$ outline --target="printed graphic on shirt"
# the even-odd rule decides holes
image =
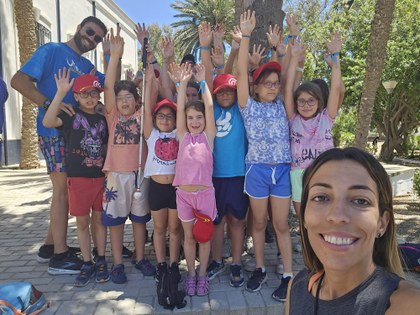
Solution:
[[[128,120],[124,121],[120,119],[119,120],[116,126],[114,134],[114,144],[138,144],[140,137],[140,127],[137,121],[136,117],[130,117]]]
[[[154,149],[155,151],[155,155],[157,159],[154,158],[157,163],[159,163],[167,165],[173,165],[175,164],[178,152],[178,142],[175,138],[171,138],[165,137],[164,138],[160,138],[156,140]]]
[[[79,76],[84,75],[85,73],[79,69],[74,60],[70,60],[66,58],[67,63],[68,67],[69,70],[75,73]]]
[[[80,142],[81,152],[72,152],[85,157],[82,163],[88,167],[96,166],[102,168],[104,160],[103,158],[104,150],[102,139],[106,133],[106,126],[104,121],[102,120],[96,123],[95,122],[95,126],[91,127],[86,117],[79,113],[76,113],[75,118],[73,122],[73,129],[76,130],[82,129],[84,132],[84,136]]]
[[[224,116],[223,118],[224,114],[222,110],[220,117],[216,120],[216,124],[217,130],[216,137],[223,137],[227,136],[232,128],[232,116],[230,112],[226,112],[225,118]]]

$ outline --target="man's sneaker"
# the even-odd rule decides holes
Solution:
[[[66,255],[63,259],[57,259],[55,255],[50,259],[49,264],[48,273],[54,275],[68,274],[69,275],[75,275],[79,274],[79,272],[83,264],[83,261],[76,255],[68,251]]]
[[[37,261],[40,263],[48,263],[52,257],[54,253],[54,245],[48,245],[44,244],[39,248],[37,256]]]
[[[92,278],[95,273],[95,268],[93,264],[87,265],[88,264],[83,264],[83,266],[81,267],[79,275],[76,278],[75,283],[74,281],[74,286],[78,287],[82,287],[86,286],[89,283],[91,276]]]
[[[145,259],[140,260],[135,264],[135,268],[139,269],[143,274],[145,276],[154,276],[156,272],[156,270],[154,266],[150,263],[150,261],[144,258]]]
[[[227,238],[225,238],[223,244],[222,257],[225,258],[229,258],[231,255],[232,246],[231,245],[231,240]]]
[[[197,276],[196,292],[197,296],[203,296],[208,295],[209,291],[209,279],[206,275],[201,277],[199,276]]]
[[[256,262],[255,258],[251,257],[253,258],[248,259],[245,263],[244,266],[244,270],[248,272],[253,272],[255,270],[256,266]]]
[[[244,278],[241,265],[231,265],[230,268],[230,273],[231,271],[229,284],[233,287],[241,287],[244,283]]]
[[[251,236],[250,236],[246,238],[245,249],[248,254],[252,256],[254,255],[254,249],[253,240]]]
[[[163,263],[158,263],[156,267],[155,279],[156,283],[159,283],[161,277],[165,270],[168,270],[168,267],[166,262],[161,262]]]
[[[291,277],[284,277],[281,279],[281,283],[280,285],[272,294],[272,298],[276,300],[277,301],[283,302],[286,300],[288,285],[291,279]]]
[[[133,251],[132,251],[125,246],[123,246],[122,253],[122,257],[125,258],[132,258],[133,254]]]
[[[125,268],[124,264],[120,264],[112,266],[110,275],[111,281],[117,284],[122,284],[127,282],[127,278],[125,272]]]
[[[44,244],[39,248],[37,256],[37,261],[40,263],[48,263],[53,256],[54,254],[54,245],[51,244],[49,245]],[[80,253],[80,248],[76,247],[72,247],[68,246],[68,249],[71,254],[76,255]]]
[[[278,263],[277,264],[276,269],[276,273],[279,274],[283,274],[284,272],[284,267],[282,259],[280,255],[281,254],[277,254]]]
[[[247,290],[251,292],[256,292],[260,290],[263,283],[266,282],[267,278],[267,272],[263,272],[262,269],[263,268],[256,268],[253,273],[250,279],[248,279],[246,287]]]
[[[207,269],[207,276],[209,280],[212,280],[217,275],[221,273],[225,270],[225,266],[223,260],[220,263],[213,260],[210,264]]]
[[[110,277],[110,274],[108,270],[106,261],[105,260],[101,260],[95,263],[95,279],[96,283],[103,283],[109,281]]]

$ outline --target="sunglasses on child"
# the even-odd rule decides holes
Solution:
[[[94,36],[94,41],[97,43],[101,43],[103,39],[101,36],[97,35],[95,31],[93,29],[89,28],[87,28],[85,32],[86,32],[86,34],[90,37]]]

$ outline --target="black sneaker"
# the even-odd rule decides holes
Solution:
[[[48,263],[53,256],[54,254],[54,245],[52,244],[48,244],[50,245],[43,244],[39,249],[37,256],[37,261],[40,263]],[[79,254],[81,252],[80,248],[76,247],[72,247],[68,246],[68,247],[69,252],[75,255]]]
[[[288,285],[291,279],[291,277],[284,277],[281,279],[281,283],[280,285],[272,294],[272,298],[276,300],[277,301],[283,302],[286,300]]]
[[[207,276],[209,280],[211,280],[215,278],[216,276],[217,275],[221,273],[225,270],[225,266],[223,260],[220,263],[214,260],[212,260],[212,261],[208,267],[207,270]]]
[[[241,265],[231,265],[230,268],[230,273],[231,271],[229,284],[233,287],[241,287],[244,283],[244,278]]]
[[[161,262],[163,263],[158,263],[156,267],[155,279],[156,283],[159,283],[161,277],[165,270],[168,270],[168,267],[166,262]]]
[[[256,292],[260,290],[263,283],[266,282],[267,278],[267,273],[262,271],[262,268],[256,268],[253,273],[251,277],[252,278],[249,278],[247,282],[246,289],[251,292]]]
[[[48,263],[52,257],[54,253],[54,245],[48,245],[44,244],[39,248],[37,256],[37,261],[40,263]]]
[[[68,251],[66,256],[62,259],[58,259],[54,256],[50,259],[49,264],[48,273],[52,275],[63,275],[61,274],[75,275],[79,274],[79,272],[83,264],[83,261],[76,255]]]

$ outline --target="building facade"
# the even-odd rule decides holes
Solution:
[[[89,0],[33,0],[35,22],[35,28],[37,40],[37,47],[48,42],[66,42],[73,36],[79,23],[86,17],[92,15],[97,17],[104,22],[108,29],[112,27],[116,29],[117,22],[121,27],[121,34],[124,38],[125,43],[124,54],[122,61],[122,79],[126,69],[138,69],[137,37],[134,31],[135,23],[111,0],[99,0],[95,1]],[[21,66],[19,59],[19,48],[18,37],[14,14],[14,0],[0,0],[0,75],[8,86],[9,97],[5,105],[4,112],[5,122],[4,131],[1,136],[0,165],[11,165],[19,163],[22,119],[21,112],[22,96],[10,87],[10,81],[12,77]],[[102,45],[98,45],[96,50],[86,53],[84,56],[91,60],[96,66],[99,71],[103,72],[103,60]]]

